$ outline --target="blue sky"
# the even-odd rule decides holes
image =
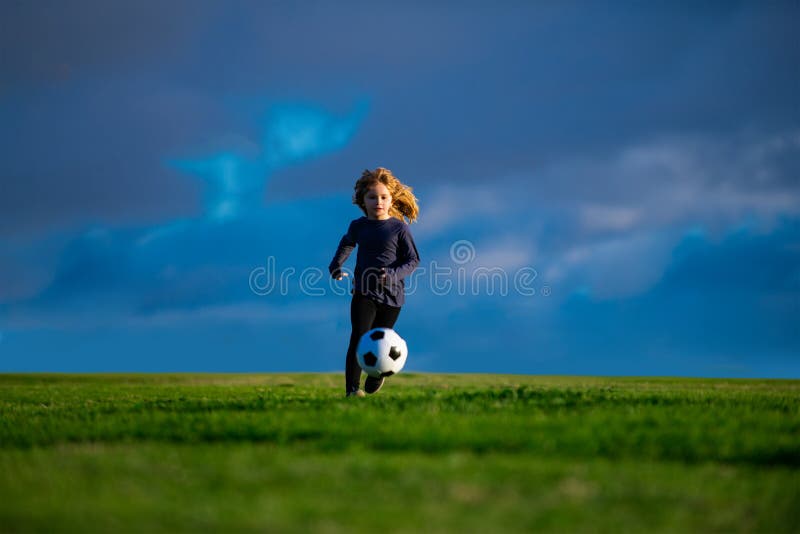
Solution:
[[[353,184],[365,168],[388,167],[420,197],[421,217],[412,227],[422,260],[396,328],[409,344],[409,371],[630,375],[800,377],[800,51],[795,37],[800,14],[797,2],[534,2],[425,4],[284,2],[84,2],[3,3],[0,7],[0,147],[0,371],[340,371],[350,330],[347,288],[323,276],[339,239],[359,210],[350,203]]]

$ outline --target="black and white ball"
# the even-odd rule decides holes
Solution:
[[[356,352],[359,365],[369,375],[373,377],[386,377],[400,372],[406,362],[408,351],[406,343],[392,328],[374,328],[363,335],[358,344]]]

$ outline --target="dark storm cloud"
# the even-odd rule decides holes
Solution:
[[[4,150],[1,231],[7,235],[29,228],[48,228],[78,220],[151,220],[190,213],[199,200],[195,186],[159,164],[164,157],[236,136],[252,143],[252,119],[233,112],[224,102],[232,95],[257,95],[265,99],[299,98],[345,109],[364,95],[372,100],[372,112],[349,147],[328,160],[314,162],[309,169],[288,169],[269,185],[272,195],[300,196],[310,187],[339,192],[345,187],[331,176],[350,176],[367,166],[386,165],[419,182],[487,181],[507,173],[540,169],[544,165],[616,151],[659,135],[701,132],[724,136],[749,128],[770,135],[798,124],[798,52],[793,33],[799,10],[796,3],[682,5],[671,3],[642,5],[565,3],[551,4],[512,3],[493,7],[476,2],[451,6],[200,2],[137,3],[113,2],[7,2],[2,4],[0,115]]]
[[[10,0],[0,4],[0,47],[4,52],[0,58],[0,96],[21,88],[25,90],[40,84],[55,84],[100,73],[125,73],[151,70],[154,63],[163,64],[174,60],[186,51],[186,47],[213,22],[222,5],[211,2],[194,2],[179,0],[164,3],[151,0],[140,2],[89,0],[74,2],[47,0],[32,2]]]
[[[3,2],[0,8],[3,29],[0,33],[0,141],[3,147],[0,204],[0,235],[27,234],[96,222],[136,223],[188,215],[198,210],[198,185],[161,165],[164,152],[191,144],[197,145],[230,128],[224,117],[219,116],[217,99],[181,86],[158,74],[182,54],[216,9],[207,9],[196,3],[139,3],[87,1],[75,3],[51,2]]]
[[[797,85],[795,48],[791,47],[791,30],[781,18],[780,11],[750,21],[747,10],[722,13],[641,12],[576,14],[566,9],[551,13],[544,23],[532,17],[498,23],[496,34],[485,28],[475,34],[472,46],[465,48],[463,62],[455,62],[435,74],[410,78],[375,95],[375,112],[349,153],[342,155],[341,170],[353,165],[349,154],[367,156],[420,181],[488,181],[513,172],[536,171],[554,163],[602,156],[661,136],[704,133],[726,137],[746,128],[760,130],[765,136],[798,123],[792,88]],[[592,176],[574,186],[591,186]]]
[[[433,72],[414,70],[412,76],[395,78],[391,70],[376,83],[375,110],[350,152],[402,169],[405,175],[428,181],[489,181],[510,172],[533,171],[549,164],[588,157],[595,158],[665,135],[702,134],[726,137],[751,129],[768,136],[795,127],[800,122],[794,94],[798,83],[798,50],[793,44],[793,6],[772,4],[766,7],[720,4],[717,10],[672,6],[637,8],[629,6],[592,6],[500,10],[487,13],[486,24],[475,28],[459,27],[472,38],[457,56]],[[385,80],[393,80],[390,87],[380,88]]]
[[[216,122],[212,106],[198,106],[193,96],[140,81],[123,84],[110,82],[73,83],[57,88],[44,88],[21,95],[7,97],[0,112],[4,127],[0,131],[0,141],[11,156],[2,162],[3,193],[0,197],[0,233],[8,234],[101,221],[132,223],[190,214],[197,210],[198,185],[161,165],[160,152],[182,145],[191,139],[201,141],[197,131]]]

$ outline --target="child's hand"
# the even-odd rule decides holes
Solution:
[[[334,279],[338,281],[343,279],[343,277],[348,277],[349,275],[349,273],[345,272],[341,272],[337,275],[339,276],[334,276]]]

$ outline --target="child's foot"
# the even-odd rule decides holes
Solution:
[[[382,386],[384,382],[384,377],[375,378],[370,376],[368,376],[365,381],[365,391],[369,394],[373,394],[377,392]]]
[[[364,391],[360,389],[358,389],[347,392],[346,397],[352,397],[350,396],[359,397],[365,397],[365,395]]]

